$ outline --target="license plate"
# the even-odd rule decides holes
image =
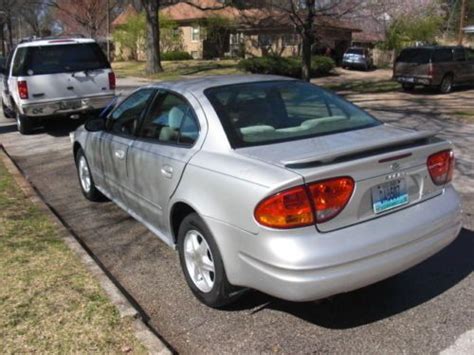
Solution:
[[[376,214],[407,204],[408,204],[409,200],[407,184],[405,179],[399,179],[391,181],[372,187],[372,195],[373,209]]]
[[[403,82],[412,83],[416,82],[415,81],[415,79],[413,78],[407,77],[403,77],[399,79]]]
[[[78,109],[82,107],[82,101],[69,101],[67,102],[60,102],[59,105],[59,109],[62,110],[69,110]]]

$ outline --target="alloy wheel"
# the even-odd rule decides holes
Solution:
[[[78,166],[80,182],[83,189],[86,193],[90,191],[91,187],[91,178],[89,168],[87,164],[86,158],[82,155],[81,157],[80,155]]]
[[[211,291],[215,282],[215,270],[214,259],[210,248],[207,242],[201,233],[195,230],[189,230],[186,234],[184,240],[184,250],[185,262],[188,273],[195,286],[202,292],[207,293]]]

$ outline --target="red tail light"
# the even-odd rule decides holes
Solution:
[[[453,175],[455,158],[454,160],[454,154],[452,150],[446,150],[434,154],[428,157],[427,164],[428,169],[432,180],[434,184],[439,185],[443,185],[451,181]]]
[[[267,198],[261,202],[259,204],[255,210],[254,214],[257,221],[264,226],[275,228],[290,228],[306,226],[314,223],[313,211],[306,191],[302,185],[279,193]]]
[[[309,186],[315,210],[316,219],[317,223],[323,223],[337,216],[342,211],[349,201],[353,192],[355,183],[353,179],[349,177],[340,177],[314,183]]]
[[[280,229],[300,227],[326,222],[338,215],[344,209],[351,197],[354,189],[355,184],[352,178],[348,177],[341,177],[326,180],[310,184],[307,189],[305,186],[300,186],[278,193],[263,200],[257,207],[254,214],[257,222],[265,226]]]
[[[433,77],[434,77],[435,73],[434,67],[432,63],[429,63],[428,68],[428,76]]]
[[[18,81],[17,86],[18,84],[18,92],[21,100],[22,99],[29,99],[28,86],[26,81]]]
[[[109,72],[108,76],[109,82],[109,89],[111,90],[115,90],[116,88],[116,77],[114,72]]]

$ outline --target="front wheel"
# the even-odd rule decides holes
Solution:
[[[30,117],[20,114],[17,110],[16,115],[17,130],[23,135],[27,135],[32,133],[34,129],[34,123],[33,121]]]
[[[104,196],[96,187],[94,183],[88,162],[81,148],[76,152],[76,166],[78,174],[81,190],[83,194],[88,200],[96,202],[105,200]]]
[[[241,293],[240,289],[232,285],[228,282],[221,256],[213,237],[211,233],[201,218],[197,214],[193,213],[184,218],[180,226],[178,236],[178,250],[182,269],[187,283],[193,293],[200,301],[208,306],[215,308],[222,307],[231,303],[236,300]]]

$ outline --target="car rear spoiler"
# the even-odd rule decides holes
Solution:
[[[299,168],[313,166],[324,165],[356,158],[360,158],[372,155],[379,154],[391,151],[395,149],[402,149],[426,144],[430,142],[432,138],[436,136],[440,131],[417,131],[398,137],[394,137],[388,140],[381,141],[380,143],[375,143],[364,144],[364,142],[354,147],[345,147],[330,153],[316,154],[309,156],[300,157],[295,159],[282,161],[285,167],[290,168]]]

